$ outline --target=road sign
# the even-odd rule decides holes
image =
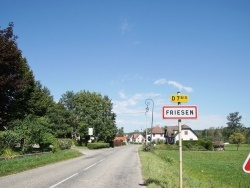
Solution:
[[[197,107],[198,106],[163,106],[162,111],[163,119],[197,119],[198,112]]]
[[[184,103],[188,102],[189,98],[188,99],[188,95],[171,95],[170,97],[170,101],[173,102],[184,102]]]
[[[89,128],[88,131],[88,135],[91,135],[92,137],[93,133],[93,128]]]
[[[243,165],[243,171],[246,173],[250,173],[250,152],[246,160]]]

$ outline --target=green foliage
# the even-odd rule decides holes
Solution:
[[[70,149],[72,147],[73,141],[70,139],[58,139],[59,146],[61,150]]]
[[[9,159],[13,158],[19,154],[15,152],[10,148],[6,148],[4,149],[3,149],[2,153],[2,157],[7,158],[5,159]]]
[[[246,138],[245,137],[243,134],[239,133],[233,133],[229,138],[230,143],[237,144],[238,147],[237,146],[237,151],[238,149],[238,148],[240,145],[240,144],[245,143]]]
[[[201,150],[211,150],[209,151],[213,150],[213,146],[211,141],[207,141],[200,139],[200,140],[184,141],[182,141],[183,148],[184,147],[185,147],[189,150],[196,150],[194,151]],[[179,145],[179,141],[178,142],[177,140],[176,145]]]
[[[227,121],[228,128],[227,126],[224,130],[224,134],[228,137],[227,138],[231,137],[229,136],[236,132],[242,132],[244,130],[243,127],[243,126],[240,122],[242,118],[243,117],[239,115],[239,112],[233,112],[235,113],[230,113],[227,117],[228,123]]]
[[[73,111],[76,116],[76,119],[78,119],[78,127],[76,127],[76,131],[79,135],[80,133],[81,138],[85,138],[86,142],[88,138],[88,128],[93,128],[94,132],[94,136],[98,138],[98,140],[103,140],[101,141],[109,142],[113,140],[117,132],[117,128],[115,124],[115,115],[112,111],[112,104],[110,99],[106,96],[103,97],[102,95],[94,92],[93,93],[86,91],[81,91],[77,93],[76,93],[73,98],[74,104],[74,109]]]
[[[8,131],[3,132],[1,140],[2,144],[4,148],[14,148],[19,142],[20,141],[19,136],[16,132],[10,130],[6,130]]]
[[[88,143],[87,145],[88,149],[96,149],[109,148],[110,146],[110,144],[108,143]]]
[[[52,144],[55,143],[55,137],[50,133],[43,133],[41,136],[40,140],[38,142],[39,145],[41,150],[43,151],[47,151],[51,149],[49,148],[54,145]]]

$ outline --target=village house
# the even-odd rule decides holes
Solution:
[[[163,129],[158,125],[156,125],[156,126],[152,128],[152,136],[151,141],[155,141],[156,142],[161,141],[165,141],[164,133],[165,133],[164,129]],[[149,131],[147,137],[147,141],[149,140],[148,137],[151,137],[151,131]]]
[[[166,143],[169,144],[175,144],[179,139],[179,127],[177,126],[166,126],[165,131],[165,135]],[[198,140],[198,137],[196,133],[188,126],[184,124],[184,125],[181,126],[182,128],[181,132],[182,140]]]
[[[127,137],[127,142],[133,142],[140,143],[145,142],[145,140],[144,136],[140,133],[135,133],[137,134],[128,134]]]

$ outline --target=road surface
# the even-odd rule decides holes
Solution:
[[[98,150],[81,150],[85,155],[81,157],[42,167],[16,174],[0,178],[0,187],[3,188],[73,188],[81,188],[85,187],[94,188],[132,188],[145,187],[142,181],[140,160],[138,154],[138,145],[129,145],[127,146],[120,147]]]

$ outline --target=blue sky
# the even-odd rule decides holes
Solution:
[[[151,126],[152,102],[149,106],[149,114],[146,122],[145,109],[145,100],[149,98],[154,100],[154,125],[158,124],[161,126],[177,124],[177,120],[162,120],[162,105],[178,105],[170,102],[169,97],[179,91],[189,96],[189,102],[181,105],[198,105],[198,120],[182,120],[182,123],[188,125],[195,130],[215,127],[226,126],[227,117],[230,113],[238,111],[242,117],[242,122],[246,127],[250,127],[250,86],[249,82],[250,78],[250,1],[246,0],[211,0],[207,1],[195,0],[159,0],[155,1],[151,0],[90,0],[52,0],[36,1],[0,0],[1,5],[0,18],[0,28],[6,28],[9,22],[15,22],[14,33],[19,36],[18,45],[35,75],[36,80],[40,80],[43,85],[49,88],[56,102],[67,91],[74,91],[87,90],[109,96],[114,106],[114,111],[117,115],[117,127],[124,127],[125,133]]]

